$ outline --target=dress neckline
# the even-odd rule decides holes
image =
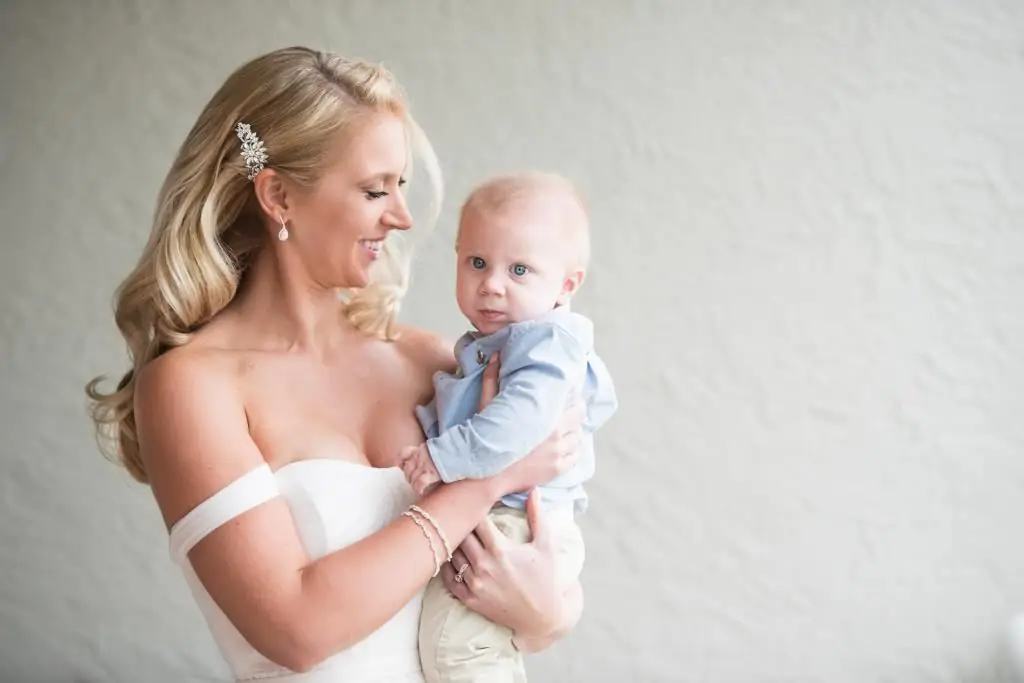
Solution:
[[[401,472],[400,468],[394,466],[383,468],[375,467],[371,465],[358,463],[338,458],[320,457],[303,458],[285,464],[271,471],[275,476],[288,470],[301,466],[307,466],[311,464],[338,466],[347,467],[358,470],[369,471],[374,471],[388,473]]]

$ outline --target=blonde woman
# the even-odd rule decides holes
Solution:
[[[397,238],[413,224],[402,189],[415,151],[439,199],[440,177],[431,147],[410,115],[393,76],[379,66],[302,48],[287,48],[256,58],[233,73],[208,103],[180,148],[159,194],[152,233],[139,261],[117,292],[116,321],[129,346],[132,368],[110,395],[95,381],[87,388],[100,434],[113,437],[117,457],[135,478],[150,486],[169,531],[171,555],[181,566],[193,594],[237,680],[292,681],[305,683],[421,681],[416,632],[423,588],[439,571],[464,604],[513,630],[520,650],[541,650],[573,626],[583,605],[578,583],[567,595],[555,595],[553,556],[536,503],[531,508],[534,543],[507,547],[484,516],[501,495],[529,489],[570,469],[576,460],[582,410],[569,411],[549,441],[500,476],[442,486],[418,501],[395,462],[403,448],[423,440],[413,407],[429,400],[435,371],[455,369],[450,344],[420,330],[400,328],[393,319],[407,282],[408,257]],[[471,564],[456,583],[449,559],[458,546]],[[494,391],[494,371],[482,402]]]

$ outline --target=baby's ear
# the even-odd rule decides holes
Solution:
[[[582,285],[587,272],[583,269],[578,269],[572,271],[568,274],[563,282],[562,291],[558,298],[558,305],[564,305],[568,303],[572,297]]]

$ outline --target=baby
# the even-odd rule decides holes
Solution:
[[[565,588],[578,578],[584,559],[584,542],[573,515],[586,509],[587,498],[583,485],[594,473],[593,433],[618,409],[612,377],[594,351],[592,322],[569,309],[569,302],[584,280],[589,257],[589,220],[576,190],[566,179],[553,174],[530,172],[498,176],[476,188],[463,205],[457,239],[457,303],[474,328],[456,343],[457,372],[436,374],[434,401],[416,410],[428,441],[402,453],[402,468],[410,484],[421,494],[437,483],[492,476],[527,454],[551,434],[566,407],[581,395],[586,405],[580,461],[573,470],[538,488],[557,550],[558,579]],[[428,586],[424,600],[420,632],[420,652],[427,681],[526,680],[522,659],[512,642],[512,632],[465,608],[436,577]],[[530,535],[524,509],[527,492],[507,496],[489,513],[497,528],[514,542],[529,542]],[[483,372],[493,353],[500,357],[499,393],[477,414]],[[468,569],[459,566],[457,580]]]

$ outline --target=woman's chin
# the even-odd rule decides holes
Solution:
[[[364,287],[372,282],[372,276],[374,265],[377,259],[368,257],[365,250],[360,250],[360,252],[349,267],[347,275],[349,280],[353,282],[352,287]]]
[[[344,280],[348,283],[343,288],[356,289],[366,287],[371,281],[370,271],[369,267],[363,266],[356,266],[349,269],[345,276]]]

